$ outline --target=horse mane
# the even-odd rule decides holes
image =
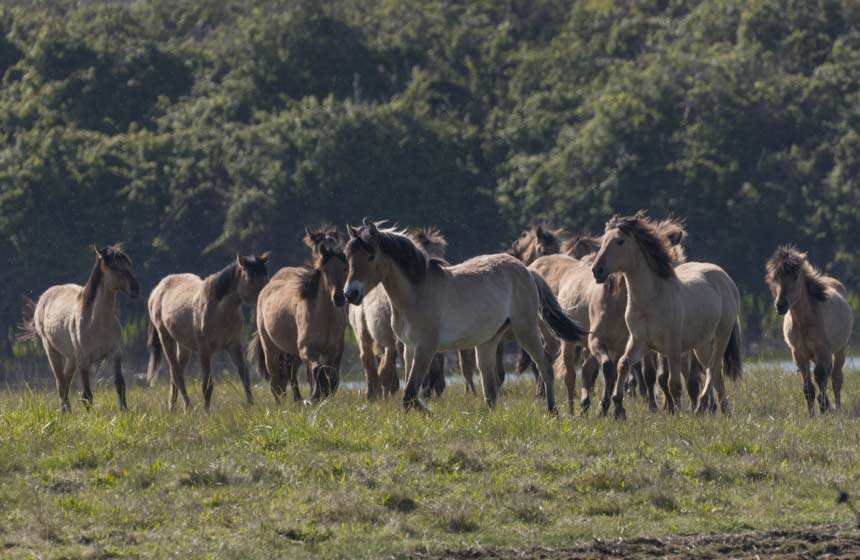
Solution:
[[[839,282],[825,275],[809,263],[806,253],[802,252],[794,245],[784,245],[779,247],[768,260],[766,266],[767,273],[766,280],[770,283],[776,282],[780,277],[791,276],[798,276],[802,274],[808,296],[815,301],[824,301],[828,300],[827,283]]]
[[[345,261],[347,259],[342,252],[330,252],[326,251],[316,256],[312,261],[306,262],[300,270],[297,277],[294,281],[294,285],[301,300],[309,300],[315,298],[318,292],[322,276],[322,270],[328,261],[334,258],[339,258]]]
[[[572,237],[562,243],[561,252],[585,262],[593,258],[599,250],[601,245],[601,238],[585,234],[581,234]]]
[[[448,244],[445,238],[436,226],[413,229],[410,235],[417,245],[421,248],[430,256],[440,259],[444,259],[446,249]]]
[[[404,233],[393,228],[383,229],[377,229],[374,238],[370,238],[371,233],[368,226],[362,226],[357,240],[371,247],[375,244],[379,251],[393,260],[405,275],[409,281],[415,284],[421,283],[425,279],[428,272],[441,270],[447,263],[440,259],[431,257],[409,237]]]
[[[674,267],[676,263],[670,250],[670,243],[666,236],[657,228],[657,223],[649,218],[643,210],[632,216],[623,216],[615,215],[606,223],[606,230],[618,229],[635,239],[642,251],[649,266],[660,278],[667,279],[675,277]]]
[[[676,265],[686,262],[687,258],[684,242],[687,236],[686,225],[683,219],[672,216],[665,219],[655,222],[655,227],[659,234],[667,239],[669,243],[669,252],[673,259]]]
[[[224,298],[227,294],[231,292],[235,285],[238,276],[237,273],[238,264],[233,262],[220,271],[212,274],[206,280],[206,284],[211,286],[211,292],[215,300],[219,301]]]
[[[533,224],[527,229],[523,231],[519,238],[514,241],[507,253],[523,261],[524,253],[531,244],[539,240],[545,245],[551,247],[549,252],[544,252],[545,255],[558,253],[563,251],[563,244],[561,239],[565,234],[563,228],[553,229],[543,224]]]
[[[100,250],[100,254],[104,257],[97,256],[94,264],[87,281],[80,296],[83,310],[90,308],[94,302],[103,278],[103,273],[99,262],[100,258],[104,259],[106,266],[110,267],[112,262],[116,260],[124,260],[130,264],[131,260],[128,256],[122,249],[122,244],[118,243],[112,246],[107,246]]]

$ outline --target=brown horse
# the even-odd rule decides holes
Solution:
[[[841,408],[841,388],[843,380],[843,367],[853,321],[853,313],[848,302],[845,287],[837,280],[818,271],[808,262],[807,255],[792,246],[782,246],[768,259],[766,281],[773,295],[775,308],[780,315],[785,315],[783,327],[784,337],[802,377],[804,392],[810,415],[814,415],[815,389],[810,372],[810,361],[815,362],[814,378],[819,390],[818,400],[821,413],[827,412],[830,407],[827,391],[828,378],[832,378],[836,409]]]
[[[538,325],[541,316],[559,338],[576,339],[584,337],[584,330],[565,316],[548,286],[539,276],[531,274],[521,262],[506,254],[480,256],[450,267],[442,261],[430,258],[407,235],[391,230],[381,230],[366,220],[360,228],[347,227],[350,238],[346,250],[349,266],[346,297],[351,304],[358,305],[369,291],[381,283],[390,298],[392,310],[392,325],[397,336],[406,346],[406,362],[409,366],[403,404],[407,410],[413,407],[426,410],[417,395],[434,354],[439,350],[477,347],[477,363],[481,374],[485,400],[491,408],[495,405],[497,394],[496,350],[499,342],[508,329],[512,329],[518,341],[535,359],[545,383],[548,409],[556,412],[549,359],[542,347]]]
[[[639,362],[648,350],[654,350],[667,356],[669,364],[668,408],[671,413],[678,408],[681,389],[681,375],[683,354],[692,350],[706,369],[706,380],[698,399],[697,410],[704,411],[712,385],[716,390],[722,412],[728,414],[729,406],[723,381],[723,361],[729,378],[741,376],[739,329],[737,321],[740,299],[736,285],[721,268],[713,264],[687,262],[676,267],[669,248],[669,241],[642,211],[633,216],[615,216],[607,223],[600,250],[594,260],[592,270],[597,283],[605,283],[611,274],[621,272],[629,289],[625,319],[631,335],[618,366],[619,373],[613,393],[616,418],[626,417],[623,405],[624,385],[629,368]]]
[[[45,291],[36,303],[27,300],[19,340],[41,343],[48,357],[58,390],[63,412],[70,411],[69,392],[71,382],[76,372],[80,373],[82,384],[82,401],[89,407],[93,397],[90,382],[90,368],[108,359],[113,361],[115,384],[120,409],[127,410],[125,384],[121,363],[121,327],[116,312],[116,293],[122,292],[135,299],[139,294],[139,285],[133,274],[132,261],[122,250],[120,244],[99,249],[94,247],[96,260],[85,286],[70,284],[54,286]]]
[[[186,390],[184,371],[193,353],[200,354],[202,374],[202,388],[205,409],[209,410],[214,385],[211,375],[211,359],[216,352],[227,351],[237,370],[243,386],[247,404],[253,404],[249,377],[242,351],[241,335],[244,319],[241,308],[242,304],[254,304],[261,290],[268,282],[267,265],[269,252],[256,256],[237,256],[236,260],[222,270],[203,279],[194,274],[174,274],[164,277],[151,293],[148,304],[149,315],[148,344],[150,355],[147,377],[151,386],[157,380],[158,368],[162,355],[166,358],[170,373],[171,384],[168,406],[172,411],[181,392],[186,412],[190,409],[191,403]]]
[[[332,250],[330,244],[317,242],[313,237],[314,230],[308,228],[305,241],[314,254],[312,263],[303,267],[283,267],[262,291],[257,304],[257,332],[249,348],[250,357],[264,376],[270,379],[272,393],[278,401],[286,394],[287,382],[291,385],[294,401],[302,401],[298,383],[298,371],[301,361],[305,363],[311,381],[312,391],[311,400],[316,401],[334,394],[339,383],[339,369],[344,347],[344,334],[347,321],[343,288],[347,273],[347,261],[339,244]]]

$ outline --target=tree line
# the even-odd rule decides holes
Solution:
[[[534,221],[597,234],[611,214],[649,208],[653,215],[687,217],[691,258],[719,263],[735,278],[744,294],[744,336],[751,341],[779,331],[762,279],[764,259],[781,243],[794,242],[852,287],[860,283],[860,258],[855,247],[860,229],[860,29],[860,4],[850,0],[648,0],[641,2],[605,0],[328,0],[324,2],[293,0],[147,0],[86,2],[37,0],[9,2],[0,11],[0,310],[1,354],[10,356],[22,295],[36,296],[53,283],[84,281],[92,260],[88,245],[124,240],[145,288],[172,271],[216,271],[237,253],[272,249],[275,266],[299,262],[306,256],[300,238],[305,224],[358,222],[362,217],[388,218],[403,225],[438,225],[449,239],[450,261],[500,249]],[[137,302],[129,311],[142,316],[145,306]]]

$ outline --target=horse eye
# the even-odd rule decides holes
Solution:
[[[616,244],[620,246],[623,245],[625,240],[624,239],[620,239],[616,241]]]

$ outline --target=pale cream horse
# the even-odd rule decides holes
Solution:
[[[628,288],[628,301],[625,318],[630,334],[624,354],[619,362],[617,378],[613,394],[616,418],[626,417],[623,405],[624,383],[630,367],[640,362],[648,350],[656,351],[668,357],[669,373],[668,411],[673,412],[679,407],[683,353],[693,350],[706,371],[706,379],[698,399],[697,410],[703,411],[712,386],[716,391],[723,414],[729,414],[729,404],[723,380],[723,364],[729,378],[739,378],[742,372],[738,323],[737,319],[740,300],[737,287],[724,270],[714,264],[688,262],[675,267],[666,237],[660,234],[655,225],[642,211],[633,216],[615,216],[607,223],[600,250],[595,258],[592,270],[597,283],[605,283],[611,274],[622,272]]]
[[[285,395],[288,381],[291,385],[294,401],[302,401],[298,383],[298,371],[301,361],[305,363],[311,383],[312,402],[333,395],[339,383],[339,370],[344,348],[344,336],[347,320],[343,290],[347,272],[347,260],[340,246],[314,239],[314,230],[307,228],[305,243],[313,249],[313,262],[303,267],[286,267],[281,269],[261,293],[257,305],[257,332],[250,346],[250,357],[264,376],[270,379],[272,393],[278,401]]]
[[[399,350],[399,344],[391,326],[391,311],[390,302],[383,286],[379,285],[365,295],[361,305],[349,305],[349,320],[359,347],[360,357],[366,378],[367,398],[371,400],[383,396],[390,396],[399,390],[399,381],[396,366]],[[410,236],[431,258],[444,259],[447,242],[436,227],[416,229],[410,232]],[[425,391],[432,386],[436,387],[440,385],[439,380],[433,379],[434,375],[443,377],[440,384],[444,386],[444,362],[438,354],[434,359],[424,386]]]
[[[836,409],[841,408],[841,388],[843,380],[843,368],[853,321],[853,314],[847,299],[846,289],[838,280],[820,273],[807,261],[807,254],[792,246],[784,246],[777,249],[768,261],[766,281],[775,299],[774,305],[778,313],[785,316],[783,325],[784,339],[802,376],[804,392],[810,415],[814,414],[815,388],[810,370],[810,362],[814,363],[814,379],[819,391],[818,400],[821,413],[827,412],[830,407],[827,391],[828,379],[832,378]]]
[[[151,385],[157,380],[158,368],[162,355],[167,359],[170,375],[170,395],[168,406],[173,411],[180,392],[187,412],[191,405],[185,385],[184,371],[193,353],[199,353],[202,372],[202,387],[205,409],[209,409],[214,386],[211,375],[211,361],[213,354],[226,350],[237,368],[248,405],[253,403],[248,372],[244,359],[241,336],[244,319],[241,308],[243,303],[253,305],[268,280],[267,267],[269,252],[258,256],[237,256],[237,260],[222,270],[203,279],[194,274],[174,274],[164,277],[151,293],[148,304],[150,324],[148,334],[148,344],[150,355],[147,377]]]
[[[556,412],[549,358],[543,349],[538,325],[541,316],[557,336],[566,339],[584,338],[586,331],[565,316],[548,286],[539,276],[533,274],[518,260],[507,254],[479,256],[454,266],[446,266],[444,262],[429,258],[408,236],[392,230],[382,230],[366,220],[360,228],[348,227],[350,239],[346,249],[349,265],[346,297],[351,304],[360,305],[365,294],[381,283],[385,288],[392,305],[392,326],[397,336],[405,345],[405,361],[409,366],[403,402],[405,408],[425,409],[417,395],[434,354],[439,351],[476,347],[485,400],[490,407],[494,407],[497,397],[496,350],[502,337],[510,328],[520,344],[535,360],[547,387],[547,408]]]
[[[113,361],[115,387],[120,409],[127,410],[125,382],[122,372],[121,341],[121,326],[116,313],[116,295],[120,291],[135,299],[139,294],[139,285],[133,274],[131,261],[118,244],[99,249],[94,247],[96,258],[87,282],[84,286],[69,284],[54,286],[45,291],[35,305],[31,300],[26,303],[19,339],[41,343],[47,355],[57,385],[63,412],[70,411],[69,392],[71,382],[76,372],[80,373],[82,384],[82,399],[85,405],[91,405],[93,396],[90,381],[90,368],[109,359]]]

